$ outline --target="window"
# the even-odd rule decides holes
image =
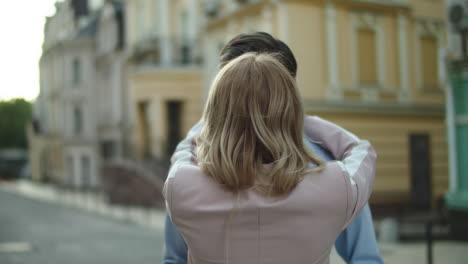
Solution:
[[[140,2],[137,2],[136,10],[137,20],[137,27],[136,32],[138,32],[138,39],[141,39],[144,35],[146,29],[145,28],[145,24],[146,20],[145,13],[146,11],[143,4],[139,1]]]
[[[140,131],[140,136],[141,140],[140,143],[142,147],[142,153],[146,158],[151,157],[151,125],[149,119],[149,102],[145,101],[142,101],[138,103],[138,120]]]
[[[74,164],[74,160],[72,156],[68,156],[67,158],[68,176],[68,183],[71,185],[73,185],[75,181],[74,177],[75,171]]]
[[[180,31],[183,37],[189,36],[189,26],[188,14],[187,10],[184,10],[180,15]]]
[[[357,32],[358,58],[359,66],[358,64],[359,74],[359,83],[363,85],[377,85],[378,81],[377,70],[376,45],[376,34],[374,30],[368,29],[358,29]]]
[[[421,48],[421,62],[422,83],[423,89],[437,89],[439,85],[438,84],[438,67],[437,44],[437,38],[429,36],[424,36],[420,38]]]
[[[91,172],[90,159],[87,155],[83,155],[81,158],[81,163],[82,181],[83,187],[87,188],[92,186],[91,176]]]
[[[104,141],[102,142],[101,143],[101,154],[104,160],[106,160],[114,158],[116,155],[116,145],[114,141]]]
[[[73,111],[73,132],[76,134],[78,134],[82,132],[83,120],[82,112],[80,108],[76,107],[75,107]]]
[[[185,10],[181,13],[180,18],[180,31],[182,35],[181,44],[181,48],[180,52],[181,56],[181,63],[184,64],[188,64],[190,61],[190,47],[189,43],[195,40],[189,39],[188,36],[190,36],[189,31],[189,27],[188,14],[186,10]]]
[[[73,80],[72,80],[75,85],[79,84],[81,80],[81,65],[79,59],[75,58],[73,61]]]

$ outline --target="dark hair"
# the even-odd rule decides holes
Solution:
[[[278,60],[283,64],[293,77],[295,77],[297,72],[297,62],[290,48],[282,41],[275,38],[269,34],[264,32],[258,32],[251,34],[240,34],[231,39],[228,43],[222,50],[220,56],[220,68],[224,67],[230,61],[248,52],[265,53],[274,53],[279,54]]]

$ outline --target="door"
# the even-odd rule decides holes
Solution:
[[[167,110],[167,148],[167,155],[170,156],[172,155],[177,145],[181,139],[181,132],[180,134],[181,126],[181,113],[182,103],[179,101],[168,101],[166,106]]]
[[[149,102],[145,101],[140,101],[138,104],[138,121],[140,133],[140,144],[142,148],[141,150],[144,158],[148,158],[151,157],[151,144],[152,146],[151,137],[151,128],[149,120]]]
[[[411,180],[411,193],[412,205],[414,209],[430,210],[431,206],[431,172],[430,149],[430,139],[428,134],[410,134],[410,158]]]

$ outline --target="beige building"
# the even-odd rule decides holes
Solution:
[[[377,174],[372,203],[409,204],[422,208],[435,203],[447,190],[448,185],[447,150],[444,119],[444,96],[443,69],[439,58],[446,41],[446,32],[444,23],[445,9],[444,1],[408,0],[297,0],[262,1],[213,1],[205,7],[206,21],[206,42],[205,53],[207,74],[206,85],[210,82],[216,68],[220,49],[234,35],[244,32],[266,31],[283,40],[291,47],[298,61],[298,82],[308,113],[319,115],[341,125],[362,137],[371,140],[379,154]]]
[[[128,60],[128,86],[132,102],[131,114],[134,121],[133,125],[132,144],[135,156],[145,159],[149,158],[164,159],[168,157],[184,134],[200,117],[202,105],[202,92],[203,74],[201,66],[201,59],[199,31],[202,25],[201,6],[201,1],[197,0],[126,0],[125,5],[126,11],[126,36]]]

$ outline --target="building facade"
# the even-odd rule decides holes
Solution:
[[[129,139],[128,135],[131,131],[129,114],[130,102],[128,92],[126,74],[125,36],[124,13],[124,7],[121,1],[107,1],[103,6],[99,14],[96,36],[96,48],[95,63],[97,80],[96,81],[96,95],[100,101],[96,104],[97,108],[97,131],[100,156],[105,160],[119,158],[129,155]]]
[[[379,153],[377,173],[372,204],[404,204],[419,208],[432,208],[448,189],[448,158],[444,117],[445,93],[443,56],[447,35],[445,24],[445,3],[440,0],[163,0],[105,1],[98,11],[75,17],[84,11],[72,4],[81,1],[65,1],[57,4],[57,13],[47,22],[43,56],[41,60],[41,93],[35,106],[35,116],[39,123],[30,132],[32,151],[31,165],[37,179],[47,175],[76,185],[97,184],[100,164],[108,158],[131,157],[141,159],[167,159],[185,133],[199,120],[210,83],[217,70],[221,48],[234,36],[240,33],[265,31],[286,42],[292,49],[298,62],[297,80],[308,113],[322,116],[371,141]]]
[[[133,154],[140,159],[156,159],[163,160],[170,156],[184,134],[200,117],[202,105],[202,96],[203,72],[201,66],[202,55],[201,51],[202,39],[200,38],[202,1],[194,0],[126,0],[126,32],[128,67],[128,87],[132,100],[131,105],[132,125],[133,129],[132,138]]]
[[[206,25],[206,42],[205,52],[207,77],[206,84],[210,82],[216,70],[220,48],[231,38],[238,33],[261,31],[268,32],[286,42],[292,49],[298,61],[298,72],[297,79],[308,113],[322,116],[371,141],[379,154],[377,174],[372,202],[380,204],[405,204],[420,208],[432,207],[442,198],[448,187],[448,171],[447,148],[444,118],[444,84],[442,79],[444,66],[439,58],[446,42],[445,11],[444,1],[406,0],[401,1],[361,0],[320,0],[312,1],[300,0],[264,1],[213,1],[205,7]]]
[[[126,126],[126,117],[125,111],[126,95],[125,82],[120,81],[123,69],[123,15],[120,1],[107,1],[100,5],[97,0],[91,2],[74,0],[56,3],[56,14],[48,18],[46,23],[42,57],[40,61],[41,92],[34,106],[34,122],[29,134],[31,167],[32,177],[38,180],[48,179],[54,182],[72,187],[83,188],[94,188],[99,186],[99,170],[101,162],[108,158],[120,158],[123,154],[125,141],[123,137]]]

